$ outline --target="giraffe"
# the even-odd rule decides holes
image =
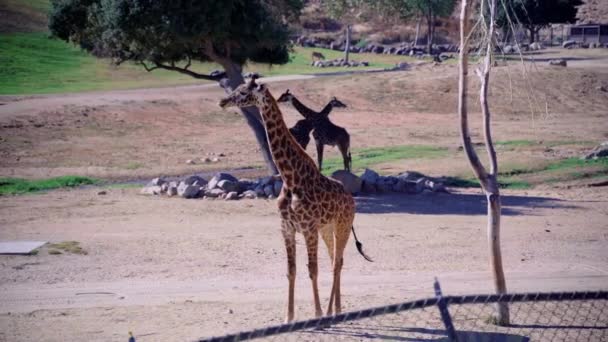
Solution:
[[[340,277],[343,264],[343,253],[352,229],[357,249],[367,261],[372,261],[363,251],[362,246],[355,234],[353,223],[355,212],[355,203],[353,198],[338,181],[323,176],[315,166],[314,162],[295,140],[289,132],[277,103],[265,84],[257,84],[253,78],[249,83],[241,85],[219,103],[222,108],[234,106],[241,107],[256,106],[260,109],[272,155],[283,182],[282,190],[277,199],[278,210],[281,220],[281,229],[287,256],[288,299],[286,321],[291,322],[294,318],[294,292],[296,272],[296,252],[295,235],[298,231],[304,236],[308,257],[308,272],[311,279],[316,317],[324,315],[320,303],[317,278],[318,274],[317,254],[319,234],[326,244],[333,265],[333,281],[327,313],[341,313]]]
[[[312,123],[313,129],[313,136],[315,140],[319,171],[322,167],[324,145],[337,146],[342,155],[345,169],[350,172],[352,160],[350,152],[350,137],[347,131],[342,127],[335,125],[329,120],[328,116],[333,108],[346,108],[346,105],[334,97],[330,101],[320,112],[314,111],[303,104],[288,90],[279,97],[278,102],[291,102],[295,109],[303,116]]]
[[[305,119],[302,119],[297,121],[295,125],[289,129],[290,133],[292,134],[298,144],[299,144],[305,151],[310,141],[310,133],[314,127],[310,121]]]

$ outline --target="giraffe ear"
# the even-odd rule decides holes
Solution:
[[[263,91],[266,90],[266,85],[264,84],[257,84],[256,87],[257,85],[257,90],[259,91]]]
[[[290,89],[287,89],[285,93],[288,94],[290,94]]]

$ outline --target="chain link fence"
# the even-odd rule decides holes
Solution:
[[[344,313],[338,315],[280,325],[218,337],[202,339],[198,341],[241,341],[253,339],[271,341],[360,341],[375,340],[398,341],[493,341],[502,342],[535,341],[608,341],[608,291],[510,294],[500,295],[442,296],[438,283],[435,283],[437,297]],[[506,326],[495,325],[494,316],[497,303],[508,303],[510,314],[510,324]]]

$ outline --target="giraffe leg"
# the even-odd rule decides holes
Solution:
[[[330,297],[330,307],[332,296],[335,300],[335,313],[340,315],[341,311],[341,274],[343,263],[343,258],[344,250],[348,240],[350,231],[346,225],[340,226],[342,227],[337,227],[334,234],[335,238],[334,256],[333,271],[333,277],[332,294]]]
[[[340,229],[340,227],[336,227],[334,234],[334,256],[332,266],[333,264],[333,278],[332,287],[328,309],[329,315],[335,307],[335,314],[341,313],[341,301],[340,282],[340,278],[343,262],[343,255],[344,249],[348,240],[348,235],[344,233],[344,229]]]
[[[323,240],[325,242],[332,265],[334,261],[334,235],[333,233],[334,229],[333,225],[326,225],[321,228],[320,233]],[[327,311],[327,315],[332,315],[333,309],[330,304]],[[330,295],[330,302],[332,299]],[[333,293],[333,288],[332,291]]]
[[[323,143],[319,141],[316,141],[317,152],[318,164],[319,170],[323,170],[322,169],[323,153],[324,147]]]
[[[284,222],[282,224],[282,231],[284,239],[287,255],[288,272],[287,275],[289,284],[288,291],[288,300],[286,322],[291,322],[294,318],[294,292],[295,288],[296,268],[296,254],[295,233],[295,229],[294,229]]]
[[[345,170],[350,171],[351,167],[350,154],[349,149],[349,145],[348,140],[347,142],[338,144],[338,147],[341,153],[343,158],[344,168]]]
[[[308,263],[309,275],[311,279],[313,292],[315,311],[315,316],[320,318],[323,314],[320,303],[318,287],[318,262],[317,258],[318,242],[318,233],[316,229],[312,229],[305,233],[305,237],[308,255]]]

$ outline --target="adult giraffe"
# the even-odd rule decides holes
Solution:
[[[308,256],[308,267],[312,285],[316,318],[323,315],[318,294],[318,265],[317,260],[318,238],[320,233],[328,249],[333,267],[333,281],[327,313],[341,313],[340,277],[343,263],[344,250],[352,229],[358,251],[366,260],[371,261],[365,254],[355,234],[353,224],[355,213],[355,203],[351,194],[346,192],[342,184],[322,175],[312,160],[290,134],[277,104],[266,85],[256,83],[254,78],[249,82],[240,86],[227,97],[221,100],[219,105],[223,108],[234,106],[240,107],[257,106],[261,112],[273,158],[278,168],[283,182],[283,186],[277,201],[281,221],[282,233],[287,254],[289,287],[286,322],[294,320],[294,291],[296,271],[295,256],[296,249],[295,238],[296,231],[302,233],[305,239]]]

